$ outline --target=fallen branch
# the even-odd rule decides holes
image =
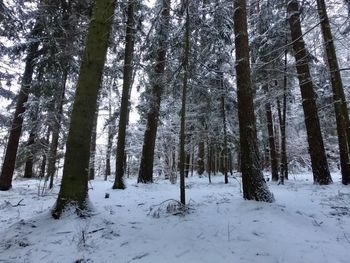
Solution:
[[[93,230],[87,233],[90,234],[95,233],[99,231],[103,230],[106,228],[102,228],[94,230]]]
[[[21,204],[21,202],[25,199],[21,199],[16,205],[12,205],[12,207],[23,206],[25,206],[25,204]]]

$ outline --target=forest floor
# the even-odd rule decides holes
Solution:
[[[186,179],[186,192],[189,205],[188,213],[184,215],[176,211],[176,202],[168,199],[178,199],[179,192],[178,185],[172,185],[167,181],[159,180],[155,183],[146,185],[139,184],[133,179],[126,180],[127,190],[111,190],[112,182],[98,179],[91,182],[89,196],[93,211],[91,216],[83,219],[68,213],[59,220],[53,220],[49,213],[55,201],[59,188],[57,184],[52,192],[42,195],[39,180],[15,180],[10,191],[0,193],[0,262],[51,262],[63,263],[84,262],[142,262],[163,263],[182,262],[220,263],[251,262],[268,263],[279,262],[332,263],[349,262],[350,250],[350,187],[341,185],[338,174],[333,174],[334,184],[327,186],[312,185],[312,174],[293,175],[283,186],[269,181],[270,190],[275,194],[276,202],[271,204],[242,200],[240,179],[230,178],[229,184],[225,185],[222,176],[213,177],[212,184],[208,184],[208,179],[204,177],[200,178],[196,176]],[[110,197],[106,199],[104,193],[109,193]]]

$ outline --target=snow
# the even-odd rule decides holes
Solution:
[[[0,192],[0,262],[170,262],[299,262],[349,262],[350,238],[350,188],[341,184],[338,174],[333,176],[335,183],[328,186],[312,185],[312,174],[294,175],[284,186],[269,181],[270,190],[274,193],[276,202],[271,204],[242,200],[240,178],[230,178],[230,183],[225,186],[223,176],[213,176],[210,186],[206,177],[200,178],[196,176],[186,179],[186,194],[190,209],[187,215],[173,215],[158,209],[159,217],[151,216],[159,204],[169,199],[178,199],[179,193],[178,185],[173,185],[166,181],[160,180],[153,184],[136,184],[136,179],[127,179],[127,190],[111,190],[112,182],[107,182],[97,179],[90,184],[94,188],[88,192],[93,209],[92,216],[85,219],[79,218],[73,213],[66,213],[61,220],[53,220],[50,215],[50,209],[54,204],[59,188],[57,184],[52,192],[44,196],[39,195],[39,180],[15,180],[11,191]],[[110,197],[106,199],[104,193],[109,193]]]

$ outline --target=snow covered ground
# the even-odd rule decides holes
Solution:
[[[58,186],[50,193],[43,196],[39,195],[39,180],[17,180],[10,191],[0,193],[0,262],[121,262],[150,262],[154,263],[161,262],[212,262],[216,263],[233,262],[318,262],[350,262],[350,187],[341,185],[338,175],[332,175],[335,183],[329,186],[314,186],[310,174],[294,175],[283,187],[270,182],[269,185],[276,198],[276,203],[269,204],[243,200],[240,190],[240,180],[231,179],[228,185],[223,184],[223,176],[213,177],[213,183],[209,185],[206,178],[193,177],[186,180],[187,188],[187,199],[190,204],[190,212],[184,216],[168,214],[164,209],[167,202],[160,206],[156,206],[169,199],[178,199],[179,192],[178,186],[162,180],[150,185],[138,185],[134,179],[127,180],[127,190],[111,190],[112,183],[98,180],[92,182],[93,189],[89,192],[90,200],[94,208],[93,215],[85,219],[77,218],[74,214],[66,215],[60,220],[52,219],[49,212],[55,201]],[[106,200],[105,193],[109,193],[110,197]]]

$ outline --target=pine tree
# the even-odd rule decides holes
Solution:
[[[243,198],[250,200],[273,202],[274,198],[270,192],[264,180],[259,159],[259,154],[257,142],[256,125],[250,75],[250,63],[248,39],[247,28],[246,0],[234,0],[234,23],[235,43],[236,65],[236,75],[237,89],[238,109],[240,140],[240,146],[241,164],[243,188]]]
[[[38,50],[40,43],[37,39],[28,44],[27,53],[25,61],[25,67],[24,72],[22,78],[21,87],[17,99],[16,108],[12,122],[11,128],[8,141],[5,155],[0,177],[0,191],[9,190],[12,186],[12,179],[14,172],[17,153],[20,136],[21,136],[23,120],[23,114],[25,111],[25,104],[28,100],[31,85],[35,66],[35,59],[38,54]],[[43,28],[41,19],[37,19],[34,27],[31,32],[31,37],[35,39],[39,38]]]
[[[95,113],[99,88],[100,88],[103,71],[111,28],[115,6],[115,0],[96,0],[93,9],[92,18],[89,26],[85,49],[83,54],[74,102],[67,142],[62,181],[57,201],[52,213],[54,218],[59,218],[64,210],[70,205],[75,207],[78,214],[83,215],[88,208],[86,203],[88,188],[88,173],[90,149],[91,136],[93,125],[93,117]]]
[[[332,181],[329,170],[325,151],[321,131],[317,108],[315,100],[315,93],[308,63],[308,56],[303,38],[299,14],[300,13],[298,0],[291,0],[288,4],[289,23],[290,27],[296,65],[303,103],[305,125],[307,132],[307,136],[314,180],[314,183],[324,185],[330,184]]]
[[[170,8],[171,0],[161,0],[161,10],[157,35],[158,39],[158,44],[156,54],[157,56],[154,68],[154,74],[152,77],[152,86],[150,108],[147,114],[147,123],[145,132],[138,178],[138,183],[149,183],[153,182],[153,167],[155,143],[157,134],[158,122],[161,100],[162,95],[165,83],[165,77],[164,75],[167,51],[168,31],[170,20]]]
[[[338,138],[338,142],[340,157],[340,163],[342,178],[342,183],[346,185],[350,183],[350,126],[348,109],[342,81],[339,69],[335,47],[326,8],[325,0],[317,0],[317,5],[321,28],[326,52],[330,75],[330,78],[333,91],[333,98],[337,128]]]
[[[183,76],[182,95],[181,112],[180,135],[180,151],[179,155],[180,163],[179,162],[180,168],[180,202],[184,205],[186,204],[185,199],[185,170],[186,154],[185,150],[186,126],[185,120],[186,116],[186,104],[188,83],[189,73],[189,67],[190,45],[190,37],[189,4],[189,0],[186,0],[185,5],[185,20],[184,47],[184,56],[182,65],[183,67]]]
[[[124,175],[125,171],[125,147],[126,133],[127,121],[129,113],[129,102],[130,92],[132,84],[133,68],[134,46],[134,37],[135,31],[134,26],[134,10],[135,0],[129,0],[127,6],[127,19],[126,28],[125,51],[124,58],[123,81],[123,88],[122,93],[118,131],[117,153],[116,166],[116,174],[113,189],[124,189],[125,187],[123,180]]]

